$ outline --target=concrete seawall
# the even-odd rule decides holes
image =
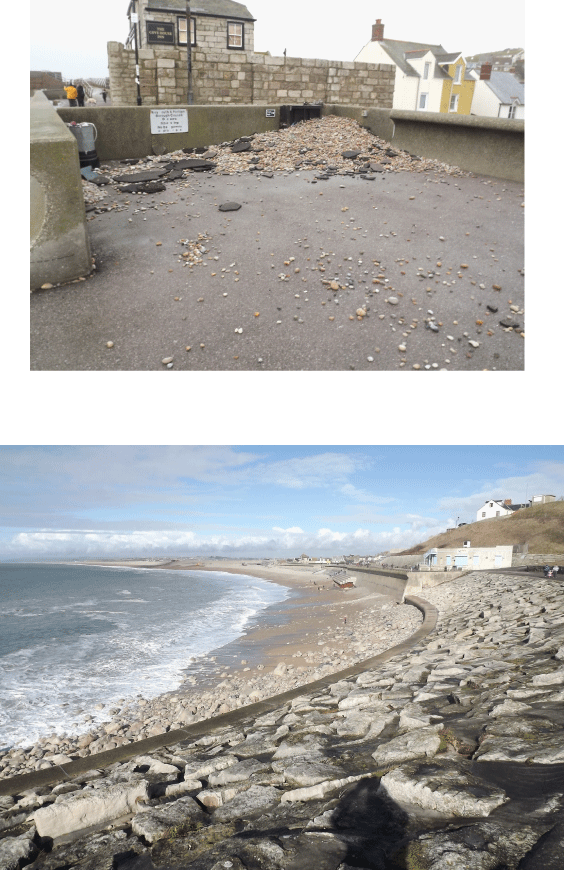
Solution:
[[[85,218],[85,210],[80,171],[77,141],[68,130],[42,92],[37,92],[31,100],[31,122],[30,173],[31,190],[30,219],[31,266],[30,285],[33,290],[47,282],[54,284],[72,280],[89,274],[92,268]]]
[[[169,107],[177,110],[188,109],[188,133],[151,134],[151,112],[157,108],[153,106],[117,107],[110,106],[75,108],[60,108],[56,111],[63,122],[80,121],[93,123],[97,131],[96,150],[100,160],[119,160],[129,158],[140,158],[152,154],[162,154],[185,148],[205,147],[244,136],[279,129],[279,111],[274,118],[266,118],[267,105],[183,106]],[[157,107],[161,111],[166,107]]]
[[[449,114],[372,108],[360,106],[326,105],[323,113],[350,117],[399,149],[424,158],[432,158],[474,173],[519,182],[524,182],[524,121]]]
[[[334,104],[327,104],[322,107],[322,114],[349,117],[396,147],[421,157],[436,159],[474,173],[520,182],[524,181],[524,121],[422,112],[415,112]],[[275,118],[266,118],[267,105],[213,105],[175,106],[170,108],[188,108],[189,128],[188,133],[150,134],[150,107],[110,107],[58,108],[59,117],[66,123],[73,120],[93,123],[98,131],[97,150],[100,160],[112,160],[141,157],[154,153],[160,154],[182,148],[202,147],[236,139],[241,136],[279,129],[280,108],[275,108]]]

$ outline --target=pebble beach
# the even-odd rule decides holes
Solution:
[[[327,571],[307,566],[262,565],[250,562],[215,560],[195,564],[194,560],[160,561],[104,561],[98,564],[188,570],[212,570],[259,577],[285,586],[292,592],[287,601],[267,609],[240,639],[210,653],[194,667],[175,691],[150,699],[142,697],[96,712],[108,715],[107,719],[81,734],[53,734],[39,740],[34,746],[15,746],[0,757],[0,779],[67,763],[72,758],[85,757],[202,721],[311,682],[358,663],[408,638],[421,624],[422,614],[411,605],[397,603],[390,598],[377,593],[373,584],[359,573],[356,588],[343,590],[336,587]]]

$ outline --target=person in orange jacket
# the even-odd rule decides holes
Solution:
[[[69,104],[69,106],[77,106],[77,101],[78,95],[77,90],[71,82],[69,86],[65,86],[64,89],[66,93]]]

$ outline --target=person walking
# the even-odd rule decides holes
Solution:
[[[78,106],[80,107],[84,107],[85,92],[83,87],[82,84],[79,84],[76,89],[77,91]]]
[[[77,106],[77,102],[78,94],[76,89],[72,82],[70,82],[69,85],[64,87],[67,97],[69,104],[72,108]]]
[[[104,103],[106,103],[107,95],[107,93],[105,89],[103,90],[102,91],[102,96]]]

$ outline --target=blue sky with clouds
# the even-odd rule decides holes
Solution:
[[[476,511],[487,498],[509,498],[519,503],[538,493],[564,496],[564,448],[545,446],[297,446],[204,446],[30,447],[0,447],[0,558],[53,558],[78,556],[183,555],[227,555],[240,556],[361,553],[372,554],[394,547],[408,547],[460,521],[474,521]]]

